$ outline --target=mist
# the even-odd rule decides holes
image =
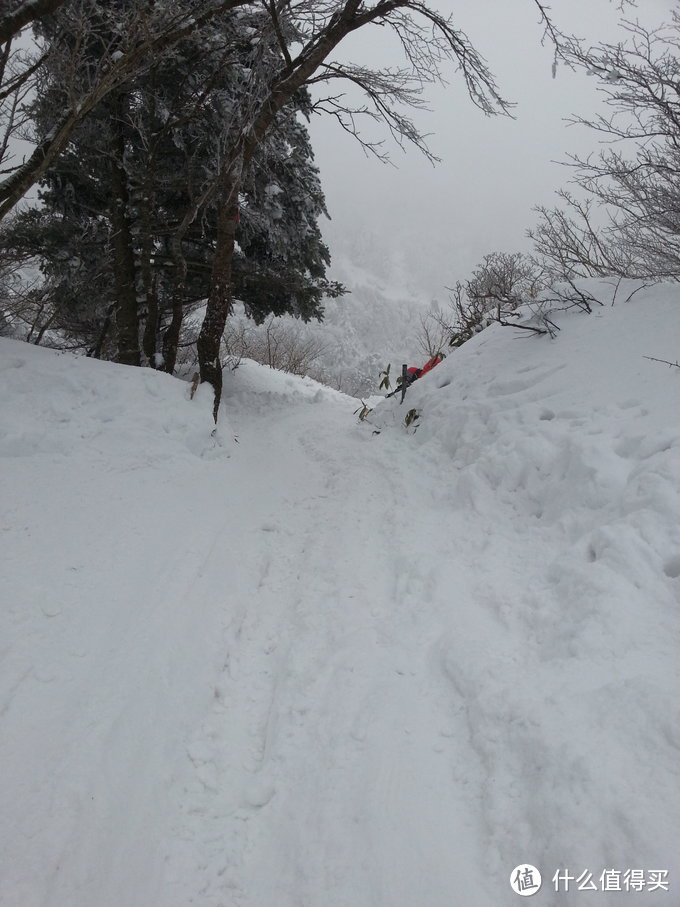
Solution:
[[[553,205],[556,191],[571,177],[564,163],[568,153],[587,154],[598,149],[598,135],[565,121],[574,114],[589,115],[603,108],[596,79],[559,63],[553,76],[554,50],[545,40],[533,0],[492,0],[463,4],[451,1],[434,4],[443,13],[451,13],[489,64],[503,96],[515,104],[511,116],[486,117],[468,98],[461,76],[451,67],[447,73],[448,85],[428,85],[425,94],[430,111],[417,111],[414,118],[440,162],[434,166],[414,148],[401,149],[384,130],[369,123],[364,134],[371,141],[384,139],[392,164],[381,163],[327,116],[315,116],[309,126],[332,220],[322,228],[333,254],[354,259],[374,258],[375,265],[422,296],[440,296],[444,288],[467,276],[486,253],[493,251],[531,251],[526,230],[536,222],[535,205]],[[623,40],[617,4],[601,0],[554,0],[551,13],[558,28],[593,43]],[[395,39],[385,28],[362,28],[342,50],[342,59],[369,65],[400,65],[401,57]],[[635,9],[628,9],[626,17],[653,29],[670,19],[673,0],[646,0]]]

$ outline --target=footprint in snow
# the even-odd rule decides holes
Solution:
[[[672,579],[680,578],[680,553],[666,560],[663,567],[665,575]]]

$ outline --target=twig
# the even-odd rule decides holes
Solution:
[[[644,283],[633,291],[630,294],[625,301],[626,303],[630,301],[635,294],[641,290],[646,288],[650,286],[652,284]]]
[[[509,322],[502,319],[498,319],[498,323],[502,325],[511,327],[530,331],[539,334],[544,335],[548,333],[548,330],[540,328],[533,326]]]
[[[661,363],[666,364],[670,367],[675,367],[680,368],[680,362],[676,361],[677,362],[672,362],[668,360],[660,359],[648,356],[644,356],[645,359],[652,361]]]

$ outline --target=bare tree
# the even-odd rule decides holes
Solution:
[[[602,136],[607,148],[597,155],[569,157],[577,190],[560,191],[561,205],[554,208],[538,208],[539,222],[529,233],[557,278],[609,274],[646,279],[680,279],[680,50],[680,15],[674,12],[672,25],[651,32],[637,23],[625,22],[628,42],[587,49],[573,45],[568,57],[600,79],[600,90],[610,111],[590,119],[575,117],[572,122],[584,125]]]
[[[576,196],[572,192],[563,189],[557,193],[562,205],[551,208],[540,206],[534,210],[541,216],[536,226],[526,232],[533,241],[536,254],[542,260],[547,274],[555,281],[586,276],[603,276],[608,274],[625,272],[627,263],[617,261],[620,251],[604,233],[594,198]]]
[[[318,337],[306,334],[298,323],[270,315],[262,325],[255,325],[242,320],[228,326],[223,339],[223,351],[230,360],[240,361],[243,357],[252,359],[271,368],[302,376],[309,375],[326,349],[326,345]]]
[[[499,308],[503,311],[513,311],[522,302],[535,298],[542,287],[541,272],[535,263],[522,253],[512,253],[494,252],[486,255],[473,272],[472,277],[466,283],[466,294],[470,300],[477,301],[485,311]]]
[[[474,270],[470,279],[464,283],[464,295],[459,286],[453,295],[458,339],[465,340],[493,322],[516,325],[517,310],[521,305],[534,303],[544,286],[543,270],[535,261],[521,253],[509,253],[495,252],[486,255]]]
[[[444,314],[439,306],[435,303],[428,312],[420,316],[420,327],[417,332],[416,339],[419,347],[425,357],[429,360],[442,352],[449,344],[451,331]]]

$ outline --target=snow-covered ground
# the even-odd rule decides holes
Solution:
[[[677,905],[680,901],[680,409],[680,371],[643,357],[678,361],[680,318],[675,289],[653,289],[587,315],[564,313],[554,342],[497,326],[484,331],[410,389],[405,404],[386,400],[359,424],[356,401],[316,384],[246,362],[228,376],[222,422],[212,438],[207,394],[190,401],[187,385],[165,375],[84,360],[8,340],[0,341],[0,559],[3,603],[0,615],[0,905],[7,907],[508,907],[521,901],[509,884],[512,870],[532,864],[544,875],[535,905]],[[417,409],[416,433],[402,424],[408,409]]]

